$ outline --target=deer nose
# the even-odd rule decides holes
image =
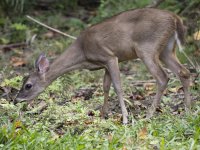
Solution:
[[[18,99],[18,95],[14,100],[13,102],[15,106],[18,102],[19,103],[23,101],[19,98]]]

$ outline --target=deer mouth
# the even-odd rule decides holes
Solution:
[[[14,102],[14,105],[18,104],[16,103],[28,102],[32,100],[32,98],[26,98],[26,96],[21,97],[20,98],[19,93],[16,98],[15,98],[13,102]]]
[[[18,103],[25,102],[26,100],[27,99],[23,99],[16,97],[13,102],[14,102],[14,106],[15,105]]]

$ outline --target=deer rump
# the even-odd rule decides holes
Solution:
[[[83,50],[85,57],[90,61],[98,62],[102,62],[107,61],[107,57],[117,57],[119,62],[120,62],[140,57],[141,59],[147,55],[154,55],[158,56],[168,45],[172,45],[173,41],[172,39],[176,40],[180,50],[182,50],[181,44],[182,46],[184,43],[184,27],[180,18],[176,15],[170,12],[162,10],[146,8],[144,9],[139,9],[123,12],[106,20],[103,22],[92,26],[84,31],[80,36],[82,42]]]

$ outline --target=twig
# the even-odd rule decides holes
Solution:
[[[4,50],[9,49],[20,47],[26,47],[27,45],[28,44],[24,42],[22,43],[17,43],[5,45],[0,45],[0,49],[3,49],[1,50],[6,49]]]
[[[147,80],[145,81],[142,80],[138,81],[134,81],[133,85],[140,86],[142,86],[146,83],[156,83],[156,80]]]
[[[31,20],[39,24],[44,27],[48,28],[50,30],[65,36],[70,38],[73,39],[78,39],[76,37],[68,34],[60,31],[60,30],[53,28],[37,20],[27,15],[26,17]]]

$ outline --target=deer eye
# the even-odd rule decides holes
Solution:
[[[30,90],[32,88],[32,84],[26,84],[25,87],[26,90]]]

